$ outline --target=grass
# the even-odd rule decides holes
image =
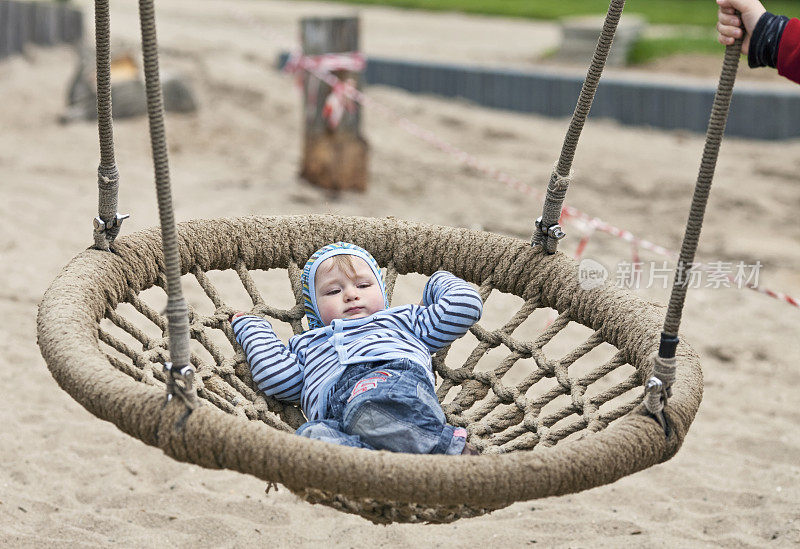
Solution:
[[[635,65],[647,63],[652,60],[677,54],[704,53],[720,56],[724,47],[718,43],[714,37],[685,36],[677,35],[657,38],[644,38],[637,41],[628,53],[628,63]]]
[[[629,62],[636,64],[679,53],[701,53],[720,54],[721,46],[716,42],[714,29],[717,7],[713,0],[628,0],[625,5],[625,13],[635,13],[641,15],[652,25],[665,25],[678,26],[668,36],[640,39],[631,52]],[[501,16],[531,19],[553,20],[575,15],[604,15],[608,8],[608,0],[388,0],[335,0],[343,3],[387,6],[434,11],[451,11],[474,14]],[[780,14],[800,15],[800,7],[797,0],[766,0],[765,5],[769,11]]]
[[[477,14],[551,20],[573,15],[602,14],[606,13],[609,1],[597,0],[405,0],[346,0],[342,3],[379,5],[435,11],[452,11]],[[627,0],[624,13],[635,13],[643,15],[652,24],[713,26],[716,19],[717,4],[712,0]],[[774,13],[791,15],[800,13],[796,0],[765,0],[765,7]]]

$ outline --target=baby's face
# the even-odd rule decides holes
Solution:
[[[379,284],[372,270],[364,260],[358,257],[348,255],[329,258],[318,266],[315,276],[315,290],[318,310],[323,324],[327,326],[335,319],[353,319],[366,317],[384,309],[384,298]],[[339,262],[335,262],[336,257],[346,257],[349,261],[352,269],[342,268]]]

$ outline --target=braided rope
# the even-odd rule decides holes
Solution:
[[[532,245],[542,245],[546,253],[555,253],[559,236],[548,234],[548,229],[559,223],[564,200],[572,175],[572,165],[580,135],[591,108],[624,6],[626,0],[611,0],[604,24],[576,105],[559,157],[548,184],[540,223],[534,232],[532,238]]]
[[[97,112],[100,153],[100,163],[98,167],[98,216],[109,229],[94,231],[95,248],[108,251],[111,244],[118,234],[120,229],[119,225],[113,223],[117,218],[119,175],[115,160],[111,95],[110,38],[109,0],[95,0],[96,76]]]
[[[724,133],[740,56],[742,42],[740,38],[731,46],[726,47],[722,68],[707,129],[704,149],[677,265],[676,272],[663,330],[668,336],[677,336],[689,281],[688,268],[693,264],[698,244],[722,138]]]
[[[181,265],[172,199],[168,158],[164,121],[164,113],[159,70],[158,51],[153,0],[140,0],[139,9],[149,125],[149,129],[153,158],[160,224],[165,263],[165,273],[167,284],[167,312],[169,339],[169,356],[175,371],[180,372],[190,364],[189,347],[189,325],[186,302],[183,296],[180,282]],[[193,402],[193,391],[187,391],[187,402]],[[170,384],[169,395],[175,389]]]
[[[168,352],[164,332],[167,322],[150,301],[165,283],[158,234],[154,229],[118,239],[116,255],[88,251],[75,258],[44,296],[39,313],[39,344],[57,382],[93,413],[177,459],[209,467],[226,467],[283,484],[305,499],[356,512],[376,522],[401,521],[443,522],[486,512],[520,500],[567,493],[606,483],[671,457],[678,448],[700,402],[701,384],[696,355],[683,343],[678,349],[682,359],[667,412],[675,428],[666,440],[658,424],[641,412],[641,386],[650,373],[649,354],[655,350],[660,315],[655,308],[612,286],[585,291],[579,288],[575,263],[561,254],[549,256],[536,253],[523,241],[486,233],[411,223],[390,219],[336,218],[328,216],[228,219],[190,222],[178,226],[184,273],[196,280],[204,296],[191,307],[192,363],[197,369],[195,387],[204,404],[186,417],[182,404],[163,405],[164,374],[157,366]],[[211,271],[232,270],[253,303],[251,311],[301,330],[298,285],[299,266],[316,248],[335,240],[349,240],[370,250],[381,264],[389,266],[390,287],[406,273],[431,274],[440,267],[479,285],[482,298],[491,306],[501,293],[517,295],[523,302],[500,327],[490,329],[482,322],[467,336],[433,359],[441,383],[437,391],[450,422],[467,428],[470,440],[484,451],[481,457],[418,456],[365,451],[329,445],[289,434],[305,420],[298,408],[258,394],[226,319],[231,310]],[[285,268],[294,294],[294,305],[279,308],[266,304],[252,273]],[[535,334],[536,310],[549,307],[561,311],[555,322]],[[580,332],[570,351],[565,348],[575,330]],[[454,358],[460,352],[467,357],[459,364]]]
[[[644,401],[646,409],[664,425],[665,429],[669,428],[662,411],[670,396],[678,364],[673,350],[678,340],[678,332],[689,284],[690,275],[689,270],[693,264],[698,244],[720,147],[726,124],[743,40],[739,38],[733,45],[726,47],[722,68],[710,115],[702,158],[682,243],[661,335],[661,342],[658,352],[652,354],[653,378],[648,384],[650,388]]]
[[[528,432],[540,434],[561,420],[574,414],[581,416],[567,429],[550,433],[542,443],[552,445],[578,430],[591,424],[598,430],[605,427],[607,414],[598,416],[598,408],[618,396],[642,384],[634,378],[626,377],[611,390],[584,400],[584,395],[589,385],[619,368],[630,366],[618,355],[577,379],[569,374],[569,367],[603,343],[602,335],[596,331],[572,351],[557,361],[548,358],[542,349],[569,325],[570,315],[562,314],[534,340],[521,340],[510,335],[538,309],[538,298],[525,302],[508,323],[496,330],[488,330],[478,323],[471,329],[479,343],[459,368],[449,368],[445,361],[449,348],[439,353],[435,361],[435,369],[443,381],[437,392],[442,400],[453,387],[461,387],[459,394],[444,408],[451,424],[465,426],[473,436],[472,442],[486,453],[501,453],[522,447],[513,441]],[[204,317],[190,306],[190,332],[212,360],[204,360],[193,352],[191,362],[197,365],[198,384],[223,400],[209,399],[224,411],[250,417],[260,416],[252,404],[268,402],[268,407],[283,416],[296,407],[283,405],[271,398],[259,394],[253,385],[242,352],[229,357],[215,339],[214,331],[222,332],[230,347],[238,348],[226,319],[234,309],[224,303],[221,293],[202,269],[195,265],[190,271],[214,307],[213,314]],[[110,330],[101,326],[99,339],[128,358],[142,371],[132,374],[127,366],[124,371],[138,380],[147,376],[164,381],[150,365],[168,354],[168,340],[162,336],[167,320],[158,313],[151,336],[124,315],[119,313],[119,307],[107,311],[105,316],[112,324],[135,339],[139,348],[126,344]],[[299,320],[303,317],[302,299],[297,299],[292,309],[283,309],[265,304],[246,266],[239,259],[235,268],[243,285],[253,301],[252,313],[292,325],[295,334],[303,330]],[[509,385],[504,378],[517,362],[532,357],[536,369],[521,381]],[[510,352],[489,371],[476,371],[479,361],[489,350],[503,346]],[[529,399],[524,395],[532,386],[546,378],[558,379],[558,384],[546,393]],[[154,309],[138,297],[128,303],[145,318],[152,317]],[[562,395],[569,395],[572,399],[547,416],[540,415],[542,409]],[[288,274],[293,286],[298,282],[300,271],[297,267]],[[294,427],[299,416],[295,414],[283,427],[287,430]],[[511,405],[518,410],[496,413],[501,405]],[[486,301],[493,287],[487,283],[482,286]],[[635,403],[635,398],[623,405],[625,412],[630,411]],[[390,267],[391,278],[397,279],[398,272]],[[533,438],[534,447],[540,437]]]

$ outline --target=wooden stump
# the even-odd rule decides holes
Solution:
[[[304,70],[303,79],[304,105],[304,147],[301,171],[301,176],[313,184],[327,189],[365,191],[367,187],[367,164],[368,144],[360,133],[360,105],[353,103],[343,110],[341,119],[335,128],[322,113],[332,88],[312,74]],[[306,18],[301,21],[301,38],[304,56],[315,56],[333,53],[359,52],[359,23],[356,17],[340,18]],[[350,82],[359,90],[362,77],[360,73],[346,70],[339,70],[332,73],[343,82]]]
[[[310,182],[323,188],[334,190],[346,190],[365,191],[367,186],[367,144],[360,136],[335,132],[327,134],[319,134],[305,137],[303,168],[301,176]]]

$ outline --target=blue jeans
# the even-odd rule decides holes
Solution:
[[[347,446],[421,454],[461,454],[466,442],[466,430],[448,425],[446,419],[424,367],[409,360],[397,360],[378,363],[363,363],[349,366],[336,383],[328,404],[327,418],[305,423],[295,432],[301,436]]]

